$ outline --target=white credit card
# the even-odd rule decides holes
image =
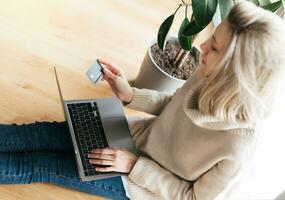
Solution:
[[[93,84],[98,84],[101,80],[104,74],[103,73],[103,68],[97,59],[94,64],[90,67],[86,73],[86,74],[90,80]]]

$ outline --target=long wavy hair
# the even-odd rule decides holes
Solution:
[[[254,123],[266,116],[270,110],[271,98],[275,87],[276,81],[278,81],[281,70],[285,67],[285,23],[277,15],[258,7],[251,3],[244,1],[239,1],[231,10],[226,20],[229,22],[230,32],[230,40],[225,55],[212,74],[210,74],[202,88],[199,98],[199,108],[203,113],[216,116],[226,121],[237,123]]]

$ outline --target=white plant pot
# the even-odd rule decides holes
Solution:
[[[134,86],[138,88],[143,88],[161,91],[169,93],[173,93],[175,92],[177,88],[181,87],[185,82],[185,80],[182,80],[174,77],[170,75],[165,72],[155,63],[153,58],[151,54],[151,46],[157,42],[156,40],[153,40],[150,45],[142,63],[139,73],[135,81],[135,82]],[[178,39],[174,37],[170,37],[166,39],[169,40],[176,40]]]

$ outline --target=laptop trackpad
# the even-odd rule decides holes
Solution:
[[[127,122],[125,118],[123,117],[116,117],[112,118],[105,118],[102,121],[105,133],[108,143],[110,147],[121,147],[126,148],[132,151],[133,152],[135,152],[135,148],[132,140]]]

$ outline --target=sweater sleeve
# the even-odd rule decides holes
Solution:
[[[153,161],[144,157],[140,157],[128,177],[134,182],[143,188],[144,188],[157,195],[160,195],[163,199],[168,200],[178,199],[197,200],[213,200],[228,187],[229,183],[236,177],[238,170],[230,170],[230,172],[222,172],[229,166],[227,162],[222,161],[217,164],[201,176],[194,182],[187,181],[182,179],[161,167]]]
[[[177,89],[174,94],[170,94],[153,90],[145,89],[140,89],[133,87],[134,92],[134,96],[132,100],[129,104],[125,104],[126,107],[144,112],[155,115],[159,115],[172,99],[174,95],[176,95],[181,89],[181,88],[190,86],[194,85],[198,82],[196,69],[192,75],[186,82],[182,87]]]
[[[166,106],[171,100],[174,95],[179,90],[178,88],[174,94],[170,94],[162,92],[147,89],[143,89],[133,88],[135,94],[132,100],[129,104],[126,105],[126,107],[144,112],[155,115],[159,115]]]

